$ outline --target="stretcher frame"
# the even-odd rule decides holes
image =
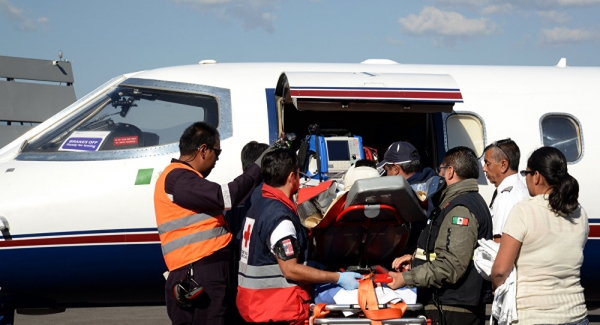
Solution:
[[[330,314],[322,318],[316,318],[313,320],[313,324],[329,325],[337,324],[352,325],[371,325],[371,320],[364,317],[360,318],[353,316],[346,317],[341,313],[346,311],[353,312],[353,314],[360,314],[362,311],[358,304],[329,304],[324,308],[330,312]],[[417,325],[427,325],[427,319],[423,314],[415,317],[405,317],[380,321],[384,325],[388,324]],[[413,313],[423,310],[422,304],[419,303],[415,304],[409,304],[407,311]],[[379,309],[387,308],[388,304],[378,304]],[[331,312],[335,312],[341,316],[339,317],[332,317]],[[311,311],[315,305],[311,303]]]

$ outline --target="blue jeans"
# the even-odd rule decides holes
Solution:
[[[572,322],[571,323],[559,324],[560,325],[588,325],[590,324],[588,319],[586,318],[588,317],[584,317],[584,318],[578,321]],[[537,324],[540,325],[552,325],[550,324]]]

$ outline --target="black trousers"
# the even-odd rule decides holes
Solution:
[[[236,300],[238,287],[238,276],[240,253],[240,243],[236,240],[232,240],[232,245],[230,245],[232,248],[234,257],[233,259],[231,275],[230,279],[231,279],[232,290],[231,293],[232,302],[228,313],[231,317],[229,323],[233,325],[244,325],[248,324],[241,316],[238,308],[236,304]]]
[[[9,301],[4,301],[0,300],[0,325],[12,325],[14,322],[14,318],[15,310]]]
[[[186,277],[189,267],[188,265],[172,271],[170,273],[166,282],[165,291],[167,313],[173,325],[194,324],[210,324],[223,325],[232,323],[231,316],[228,312],[236,297],[232,297],[232,286],[230,278],[233,265],[233,251],[230,247],[226,247],[214,253],[193,263],[194,273],[193,277],[196,282],[204,287],[204,293],[194,301],[191,308],[183,308],[178,305],[173,295],[173,288],[176,283]]]
[[[444,325],[484,325],[486,320],[485,306],[484,304],[483,308],[476,307],[472,307],[471,312],[462,312],[443,310],[443,317],[445,321]],[[426,317],[432,319],[432,325],[442,325],[442,319],[440,314],[438,310],[425,310]]]

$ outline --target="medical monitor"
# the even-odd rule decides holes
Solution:
[[[358,160],[362,159],[363,155],[362,142],[360,137],[325,137],[324,139],[326,144],[328,173],[337,173],[346,171]]]

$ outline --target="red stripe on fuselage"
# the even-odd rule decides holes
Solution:
[[[143,242],[160,242],[159,237],[157,233],[150,233],[146,234],[120,234],[100,235],[82,236],[62,237],[46,238],[24,239],[5,240],[0,242],[0,248],[7,247],[17,247],[46,246],[50,246],[92,244],[130,243]],[[600,224],[590,224],[590,230],[588,238],[593,238],[600,239]]]
[[[47,246],[51,245],[55,246],[66,245],[93,244],[124,243],[147,242],[159,242],[159,237],[157,233],[151,233],[147,234],[117,234],[103,235],[83,236],[63,237],[47,238],[25,239],[20,239],[0,241],[0,247],[18,247],[41,246]]]
[[[590,224],[590,231],[588,237],[589,238],[600,238],[600,224]]]
[[[349,98],[395,98],[418,99],[442,99],[463,100],[462,96],[460,92],[448,92],[426,91],[417,91],[371,90],[316,90],[312,89],[306,90],[296,90],[292,89],[290,93],[292,97],[320,97]]]

